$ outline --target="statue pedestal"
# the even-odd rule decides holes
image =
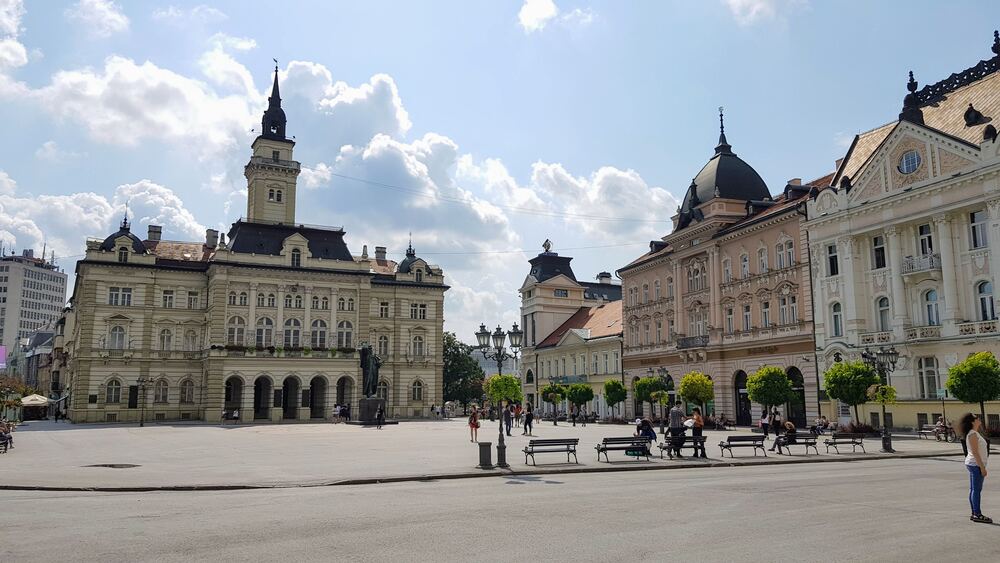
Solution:
[[[359,411],[357,419],[364,424],[374,424],[379,407],[383,407],[383,413],[385,413],[386,400],[381,398],[373,397],[371,398],[361,398],[359,402]]]

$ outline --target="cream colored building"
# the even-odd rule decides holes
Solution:
[[[699,370],[714,380],[715,400],[705,408],[745,426],[755,423],[762,409],[748,400],[746,378],[764,364],[784,369],[792,381],[797,398],[778,410],[801,427],[818,413],[817,387],[812,334],[808,256],[801,210],[810,187],[795,178],[774,198],[756,171],[733,152],[723,132],[714,154],[694,178],[674,219],[674,232],[651,242],[649,251],[618,271],[623,281],[624,354],[625,380],[630,393],[627,414],[634,417],[650,407],[639,403],[632,394],[633,384],[638,378],[663,374],[677,389],[684,374]]]
[[[821,369],[827,369],[837,355],[856,360],[864,348],[896,346],[901,358],[890,380],[904,401],[889,408],[889,426],[908,427],[931,422],[943,410],[936,391],[944,387],[948,369],[973,352],[987,350],[1000,355],[994,293],[1000,277],[1000,144],[997,140],[1000,107],[1000,39],[994,39],[994,57],[920,90],[912,75],[899,119],[857,136],[839,165],[830,187],[819,192],[808,205],[808,230],[812,249],[817,338]],[[825,411],[846,420],[853,416],[845,407],[829,404]],[[862,416],[872,423],[879,423],[880,407],[870,405]],[[948,398],[947,412],[951,415],[970,408]],[[999,428],[998,404],[993,404],[989,423]]]
[[[539,408],[544,405],[538,391],[549,383],[590,383],[594,389],[595,398],[587,410],[603,416],[609,412],[604,398],[603,383],[610,378],[621,379],[621,286],[612,282],[611,273],[601,272],[595,282],[578,281],[570,263],[573,259],[551,251],[551,244],[547,240],[542,252],[529,261],[531,268],[520,289],[522,326],[524,333],[520,365],[522,385],[526,400]],[[566,410],[568,406],[564,403],[560,409]]]
[[[356,415],[361,383],[357,346],[369,342],[383,361],[377,393],[387,399],[390,417],[428,417],[430,405],[442,403],[442,349],[444,281],[441,269],[417,257],[411,246],[400,264],[387,260],[383,246],[355,257],[347,248],[342,228],[304,225],[295,222],[296,179],[301,167],[293,158],[294,141],[286,137],[276,72],[271,98],[245,172],[248,183],[247,218],[236,221],[226,236],[209,229],[204,242],[161,241],[161,227],[150,224],[145,240],[134,234],[126,219],[117,232],[102,240],[87,241],[86,257],[77,264],[71,335],[64,336],[71,374],[70,418],[77,422],[137,420],[144,409],[146,420],[219,420],[223,413],[239,410],[241,421],[328,418],[335,403],[352,405]]]

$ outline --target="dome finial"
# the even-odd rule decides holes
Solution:
[[[898,119],[908,121],[919,124],[925,124],[920,106],[919,96],[917,94],[918,84],[914,77],[913,72],[909,71],[909,78],[907,84],[907,90],[910,92],[904,98],[903,107]]]
[[[994,54],[1000,56],[1000,31],[996,30],[994,32],[994,41],[991,49]]]
[[[121,225],[121,230],[127,231],[129,230],[128,215],[128,207],[129,201],[126,199],[124,215]]]
[[[415,256],[415,252],[412,246],[412,232],[410,232],[409,235],[409,242],[408,247],[406,252],[406,256],[409,257]]]
[[[719,109],[720,133],[719,142],[715,150],[717,154],[731,154],[731,147],[728,143],[724,131],[724,107],[720,105]]]

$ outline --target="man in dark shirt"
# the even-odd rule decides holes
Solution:
[[[668,417],[669,425],[668,429],[671,436],[671,445],[674,453],[678,458],[683,457],[680,450],[683,443],[683,438],[685,431],[684,424],[684,413],[681,407],[681,402],[677,401],[674,406],[670,409]]]

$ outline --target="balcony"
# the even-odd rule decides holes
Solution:
[[[271,166],[291,169],[296,170],[300,170],[300,163],[295,161],[276,159],[259,156],[252,156],[249,162],[248,166],[252,165],[265,166]]]
[[[699,336],[682,337],[677,339],[677,348],[680,349],[703,348],[708,346],[709,340],[709,335],[697,335]]]
[[[909,256],[904,258],[902,264],[902,271],[903,275],[915,274],[925,272],[941,271],[941,261],[939,253],[919,256]]]
[[[930,326],[910,327],[905,330],[905,340],[919,340],[936,338],[940,338],[941,326],[931,325]]]
[[[860,344],[863,346],[882,344],[887,344],[892,342],[892,331],[878,331],[874,332],[860,333]]]
[[[988,335],[998,335],[998,320],[990,320],[988,321],[970,322],[958,324],[959,335],[963,336]]]

